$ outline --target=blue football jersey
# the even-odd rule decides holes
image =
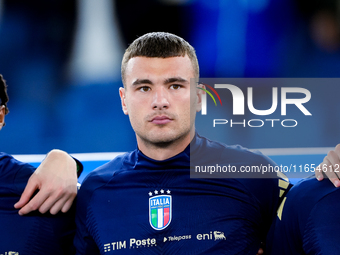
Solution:
[[[190,165],[194,164],[201,165],[213,162],[221,165],[232,164],[249,165],[253,164],[260,165],[274,164],[271,160],[261,154],[251,152],[239,146],[227,146],[196,135],[192,143],[182,153],[161,162],[147,157],[138,149],[118,157],[90,173],[84,181],[78,194],[76,219],[77,229],[75,244],[78,254],[149,254],[230,254],[256,254],[262,242],[265,238],[280,202],[280,197],[290,184],[286,181],[278,178],[276,173],[266,178],[241,179],[229,178],[190,178]],[[288,185],[279,185],[279,180]]]
[[[52,215],[48,213],[44,214],[37,212],[33,212],[25,216],[20,216],[17,209],[14,208],[14,204],[18,202],[30,176],[35,171],[34,167],[26,163],[19,162],[11,156],[4,153],[0,153],[0,255],[9,255],[55,255],[74,254],[75,250],[73,246],[73,239],[75,232],[75,225],[74,221],[75,213],[75,206],[67,213],[60,213],[56,215]]]
[[[310,178],[301,181],[295,185],[288,193],[284,199],[278,211],[278,215],[275,222],[272,227],[268,236],[267,247],[266,251],[270,254],[277,255],[296,254],[339,254],[340,249],[339,236],[339,226],[338,219],[340,208],[339,197],[340,199],[340,189],[334,187],[330,181],[326,180],[319,182],[314,178]]]

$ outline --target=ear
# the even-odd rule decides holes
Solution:
[[[202,84],[198,84],[196,90],[197,101],[196,106],[196,112],[197,112],[201,111],[202,105],[202,97],[205,96],[206,92],[203,90],[202,89],[206,89],[204,85]],[[201,89],[199,89],[200,87]]]
[[[5,121],[4,123],[5,119],[5,106],[4,105],[0,106],[0,131],[4,125]]]
[[[128,115],[128,110],[126,102],[126,93],[125,88],[121,87],[119,89],[119,93],[121,100],[122,109],[125,115]]]

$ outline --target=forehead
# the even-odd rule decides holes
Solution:
[[[133,80],[138,79],[156,79],[161,78],[161,79],[173,77],[182,77],[189,80],[194,77],[194,71],[193,66],[188,56],[186,56],[163,58],[136,57],[130,59],[127,64],[126,69],[125,77],[128,84]]]

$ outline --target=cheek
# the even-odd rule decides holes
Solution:
[[[190,97],[189,97],[182,99],[180,103],[179,101],[177,104],[177,112],[181,117],[182,121],[186,122],[190,121],[190,119],[192,116],[192,114],[195,110],[195,103],[190,100]]]
[[[140,106],[142,105],[135,102],[131,102],[127,104],[127,108],[129,117],[131,124],[133,127],[140,126],[142,121],[143,121],[144,115],[143,111],[143,107]]]
[[[134,115],[134,114],[136,110],[137,108],[138,110],[138,101],[137,103],[135,99],[132,95],[128,95],[125,99],[126,108],[128,112],[129,115]]]

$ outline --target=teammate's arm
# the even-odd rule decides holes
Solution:
[[[334,150],[329,151],[327,155],[324,159],[322,163],[316,168],[315,173],[316,178],[320,181],[324,179],[324,173],[328,179],[333,183],[335,187],[340,187],[340,179],[339,181],[340,173],[340,144],[338,144],[335,148]]]
[[[60,210],[63,212],[67,212],[70,208],[77,193],[77,162],[69,155],[65,152],[60,150],[53,150],[49,152],[44,160],[29,179],[25,189],[21,196],[20,200],[15,204],[15,208],[20,209],[18,214],[23,215],[35,210],[39,210],[41,213],[45,213],[49,210],[51,214],[57,214]],[[33,194],[38,190],[37,195]]]

